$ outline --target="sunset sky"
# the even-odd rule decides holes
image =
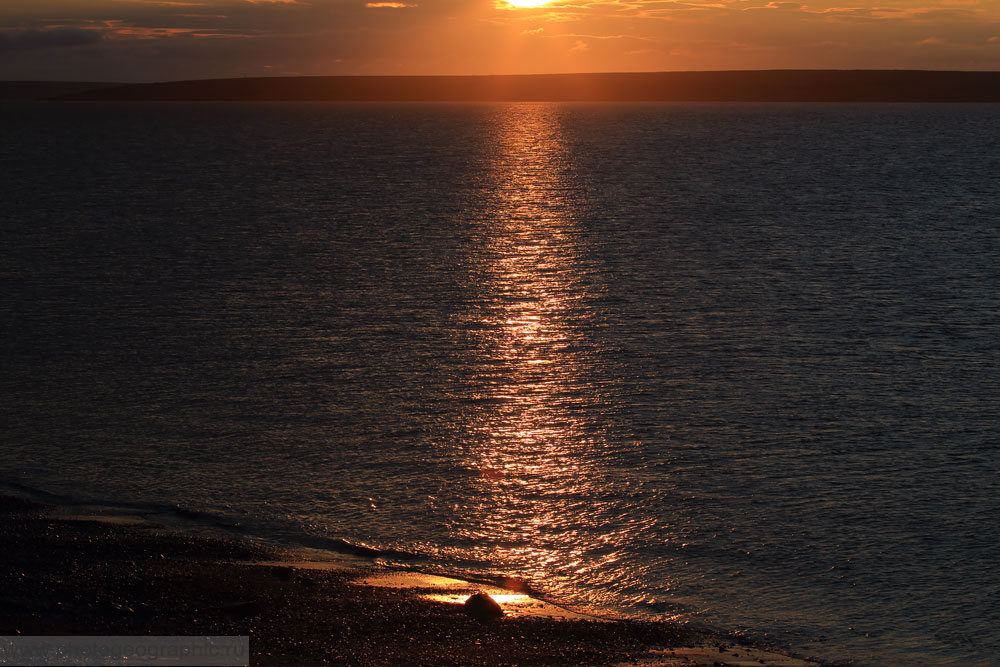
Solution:
[[[778,0],[558,0],[539,7],[521,7],[501,0],[58,0],[3,0],[0,4],[0,80],[40,80],[141,81],[248,76],[360,74],[472,74],[798,68],[1000,70],[1000,0],[808,0],[803,3]],[[521,4],[538,0],[509,0]]]

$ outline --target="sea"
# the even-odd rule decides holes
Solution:
[[[1000,106],[970,104],[599,104],[67,103],[0,104],[0,305],[2,309],[0,489],[75,504],[174,514],[208,531],[337,554],[362,554],[391,567],[520,579],[545,598],[604,615],[671,620],[858,666],[1000,665]]]

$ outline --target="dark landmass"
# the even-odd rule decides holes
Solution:
[[[103,82],[64,82],[42,81],[0,81],[0,101],[29,101],[38,100],[60,96],[78,94],[96,90],[123,86],[121,83]]]
[[[126,526],[57,517],[47,505],[0,495],[0,532],[5,538],[0,555],[0,635],[83,635],[250,636],[251,665],[324,665],[612,665],[648,656],[651,649],[710,644],[730,656],[738,649],[730,642],[685,627],[662,623],[511,617],[489,622],[478,621],[464,613],[462,606],[423,599],[412,589],[388,589],[356,584],[360,570],[318,570],[296,567],[291,554],[254,544],[177,535],[151,526]],[[289,566],[265,564],[278,560],[293,563]]]
[[[307,101],[430,102],[489,101],[752,102],[1000,102],[1000,72],[853,70],[769,70],[765,71],[730,71],[484,76],[373,76],[281,77],[202,80],[127,85],[58,96],[64,100],[165,101]]]

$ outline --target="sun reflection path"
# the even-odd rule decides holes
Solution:
[[[500,112],[493,174],[495,203],[484,223],[487,250],[482,259],[477,351],[479,358],[477,387],[482,394],[468,426],[471,441],[468,465],[479,472],[479,488],[454,532],[474,543],[490,545],[490,557],[526,577],[549,582],[571,579],[587,568],[612,563],[617,557],[613,529],[602,529],[602,493],[610,483],[599,467],[607,448],[608,382],[601,382],[603,356],[593,334],[596,328],[593,304],[602,288],[594,279],[593,260],[580,226],[580,206],[585,199],[560,130],[557,105],[510,105]]]

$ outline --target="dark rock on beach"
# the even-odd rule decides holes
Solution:
[[[466,613],[475,619],[482,622],[492,621],[503,617],[504,613],[501,607],[492,597],[485,593],[480,592],[472,595],[464,602],[464,609]]]

